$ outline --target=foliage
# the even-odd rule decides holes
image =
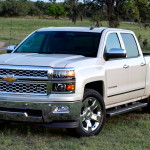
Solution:
[[[42,1],[38,1],[36,2],[35,3],[35,7],[39,9],[39,15],[42,16],[45,14],[46,14],[45,9],[46,11],[49,5],[49,3],[46,3]]]
[[[1,14],[3,9],[2,8],[2,2],[0,0],[0,16]]]
[[[75,24],[78,19],[82,21],[85,17],[86,18],[90,19],[92,23],[94,23],[97,27],[102,25],[101,22],[105,20],[107,20],[110,27],[117,27],[119,26],[121,21],[125,21],[136,22],[142,27],[148,28],[149,27],[150,17],[150,2],[149,4],[147,0],[83,0],[82,4],[80,0],[66,0],[62,3],[57,3],[57,0],[48,0],[51,2],[45,2],[41,1],[33,2],[29,0],[0,0],[0,16],[6,16],[4,17],[15,16],[34,16],[45,17],[44,15],[54,16],[55,18],[59,18],[60,16],[64,16],[70,18],[74,24]]]
[[[134,21],[138,22],[140,25],[141,21],[146,22],[148,20],[150,20],[150,11],[148,13],[148,10],[150,10],[150,4],[149,6],[147,0],[94,0],[89,2],[92,3],[95,5],[100,6],[100,10],[104,8],[107,12],[107,17],[109,24],[110,27],[118,27],[120,25],[120,21],[121,19],[125,20]],[[95,15],[100,16],[102,16],[104,12],[100,11]],[[87,0],[86,3],[88,2]],[[105,7],[106,5],[106,9]]]
[[[79,0],[66,0],[64,4],[65,4],[65,8],[68,13],[67,14],[70,19],[71,19],[74,24],[75,24],[78,18],[80,17],[82,21],[82,19],[84,14],[84,5],[81,3],[77,1]]]
[[[148,40],[146,39],[144,39],[143,44],[144,48],[146,48],[148,44]]]
[[[58,17],[66,15],[65,9],[59,4],[57,4],[53,3],[55,4],[50,4],[46,11],[46,14],[50,16],[54,16],[56,18],[60,18]]]
[[[22,16],[31,15],[29,16],[35,15],[39,15],[41,12],[40,8],[38,7],[39,5],[37,4],[41,2],[33,2],[25,0],[8,0],[0,2],[0,15],[9,17],[10,16]],[[42,12],[44,11],[46,10],[42,10]]]

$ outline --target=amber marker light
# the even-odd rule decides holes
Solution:
[[[67,84],[66,87],[67,92],[68,91],[72,91],[75,90],[75,85],[73,84]]]

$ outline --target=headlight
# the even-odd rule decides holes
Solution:
[[[66,78],[67,79],[71,79],[75,78],[75,74],[74,70],[54,70],[53,73],[53,79],[61,79],[59,78],[65,79]]]
[[[75,73],[74,69],[70,68],[64,69],[58,69],[54,68],[52,74],[52,81],[53,79],[52,88],[52,92],[57,93],[74,93],[75,91]]]
[[[65,92],[74,93],[75,91],[75,83],[54,83],[53,86],[53,91],[56,92]]]

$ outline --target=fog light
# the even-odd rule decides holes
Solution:
[[[53,113],[69,113],[69,107],[68,106],[60,105],[58,106],[53,106]]]

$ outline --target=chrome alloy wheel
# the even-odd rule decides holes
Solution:
[[[82,128],[87,132],[91,132],[97,129],[102,122],[103,118],[102,117],[102,111],[101,106],[99,102],[99,100],[94,97],[88,97],[83,101],[82,112],[81,110],[80,120]]]

